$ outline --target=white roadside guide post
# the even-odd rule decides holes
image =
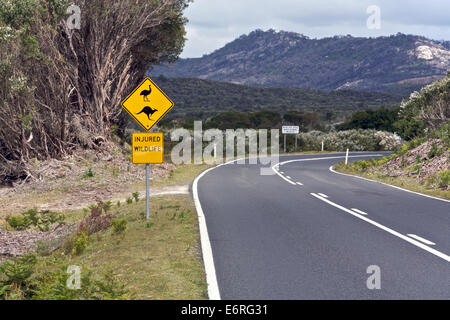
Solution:
[[[323,153],[324,151],[324,142],[322,139],[321,147],[322,145],[321,150]]]
[[[348,148],[346,152],[345,165],[347,165],[348,164],[349,150]]]
[[[174,104],[170,99],[151,79],[147,77],[133,91],[122,103],[122,107],[148,132],[173,108]],[[146,172],[145,176],[146,182],[146,219],[150,220],[150,164],[162,164],[164,151],[164,138],[163,133],[134,133],[132,136],[132,160],[133,164],[146,164]]]
[[[296,138],[296,143],[295,147],[297,150],[297,136],[299,133],[299,126],[282,126],[282,133],[284,136],[284,153],[286,153],[286,136],[289,134],[294,134]]]

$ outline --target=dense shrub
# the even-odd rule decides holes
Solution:
[[[10,216],[6,219],[8,223],[14,230],[18,231],[22,231],[27,229],[33,226],[38,228],[41,232],[48,232],[53,224],[60,223],[64,222],[64,217],[62,214],[46,210],[38,212],[37,209],[31,209],[24,212],[19,216]]]
[[[402,102],[399,115],[399,119],[395,125],[395,129],[403,138],[408,140],[418,136],[423,136],[432,131],[439,130],[445,125],[447,125],[450,117],[450,71],[445,79],[435,82],[425,87],[419,92],[412,93],[409,99]]]
[[[336,127],[337,130],[366,129],[371,129],[383,131],[395,132],[394,125],[398,118],[399,109],[390,110],[382,108],[378,110],[372,110],[362,111],[354,113],[349,121]]]
[[[351,151],[379,151],[392,150],[400,145],[400,141],[399,137],[391,133],[381,131],[369,130],[347,130],[349,131],[344,131],[325,133],[313,131],[314,132],[304,133],[299,135],[299,143],[302,151],[314,151],[321,150],[321,143],[324,141],[325,150],[330,151],[344,151],[348,149]]]
[[[114,219],[111,224],[113,229],[113,233],[116,234],[120,234],[124,233],[127,227],[127,223],[126,219],[122,218],[118,219]]]

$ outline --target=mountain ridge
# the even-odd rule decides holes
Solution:
[[[275,87],[280,86],[297,87],[330,91],[344,89],[388,92],[406,94],[445,76],[450,66],[450,41],[434,41],[421,36],[399,34],[385,37],[369,38],[346,36],[337,36],[319,39],[312,39],[299,33],[269,30],[267,31],[257,30],[240,37],[211,53],[199,58],[182,59],[169,66],[156,66],[149,74],[153,76],[161,75],[172,78],[195,78],[220,81],[246,85]]]

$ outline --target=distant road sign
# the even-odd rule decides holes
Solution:
[[[150,78],[146,78],[122,103],[123,108],[147,131],[149,131],[173,108],[174,104],[170,99]]]
[[[134,133],[132,136],[132,162],[135,164],[159,164],[163,163],[164,143],[163,133]]]
[[[282,134],[299,134],[299,126],[282,126]]]

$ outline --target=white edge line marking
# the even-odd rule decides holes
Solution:
[[[335,207],[352,215],[373,225],[385,231],[406,241],[443,259],[448,262],[450,262],[450,256],[447,255],[422,243],[404,235],[394,230],[387,227],[368,218],[354,212],[348,209],[318,195],[312,192],[311,195]]]
[[[297,183],[297,185],[303,186],[303,183],[299,182],[295,182]]]
[[[355,208],[350,209],[360,214],[365,215],[369,215],[367,213]]]
[[[428,245],[436,245],[435,243],[423,238],[418,236],[414,234],[406,234],[410,237],[420,241]]]
[[[213,167],[203,172],[194,180],[193,187],[193,195],[194,201],[198,216],[199,224],[200,237],[202,250],[202,254],[204,262],[205,267],[206,277],[208,288],[208,295],[210,300],[221,300],[221,298],[217,280],[216,273],[212,251],[211,244],[208,233],[206,221],[198,195],[198,182],[204,175],[218,167]]]
[[[393,188],[411,193],[425,197],[450,203],[450,200],[448,200],[428,195],[413,191],[405,189],[400,187],[375,180],[370,179],[354,175],[342,173],[338,172],[333,169],[333,165],[328,169],[332,172],[336,174],[352,177],[360,179],[371,182],[373,182],[388,186]]]
[[[322,193],[319,193],[317,194],[325,198],[328,198],[328,196]]]
[[[297,184],[293,182],[283,176],[284,172],[278,172],[275,168],[283,165],[289,163],[295,162],[310,161],[321,160],[332,159],[336,159],[345,158],[345,155],[342,156],[334,157],[309,158],[303,159],[299,159],[282,162],[272,166],[272,170],[280,177],[284,180],[293,185]],[[383,156],[379,154],[372,155],[368,154],[370,155],[349,156],[349,158],[368,157],[379,156]]]

